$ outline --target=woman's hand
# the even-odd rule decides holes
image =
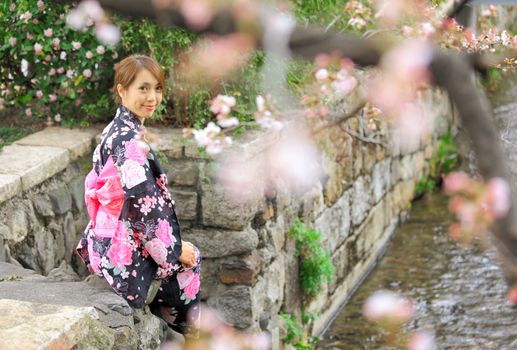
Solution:
[[[191,243],[186,241],[182,241],[182,253],[180,257],[179,256],[179,261],[186,267],[193,267],[196,265],[196,261],[195,250],[194,245]]]

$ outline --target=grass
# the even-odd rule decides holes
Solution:
[[[32,133],[33,132],[29,129],[22,127],[0,127],[0,151],[4,147],[28,135]]]

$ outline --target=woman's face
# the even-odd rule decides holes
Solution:
[[[118,84],[117,89],[118,93],[122,100],[122,104],[134,114],[143,122],[146,118],[150,118],[159,104],[160,104],[163,96],[163,88],[159,82],[150,71],[146,69],[142,69],[137,74],[133,82],[125,89],[121,84]]]

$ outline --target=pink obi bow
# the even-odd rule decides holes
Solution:
[[[96,236],[103,237],[113,237],[116,230],[119,217],[122,209],[124,198],[124,193],[118,171],[113,162],[112,156],[110,155],[99,176],[93,168],[85,178],[85,201],[88,213],[92,223],[91,228]]]

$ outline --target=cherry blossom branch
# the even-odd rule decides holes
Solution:
[[[313,129],[312,134],[315,135],[322,131],[323,130],[338,125],[355,116],[366,106],[366,100],[362,100],[353,110],[334,121],[317,127]]]
[[[382,147],[387,148],[388,146],[387,144],[383,142],[370,137],[364,136],[351,130],[347,128],[340,124],[340,128],[345,132],[351,136],[356,138],[366,143],[369,143],[381,145]]]

